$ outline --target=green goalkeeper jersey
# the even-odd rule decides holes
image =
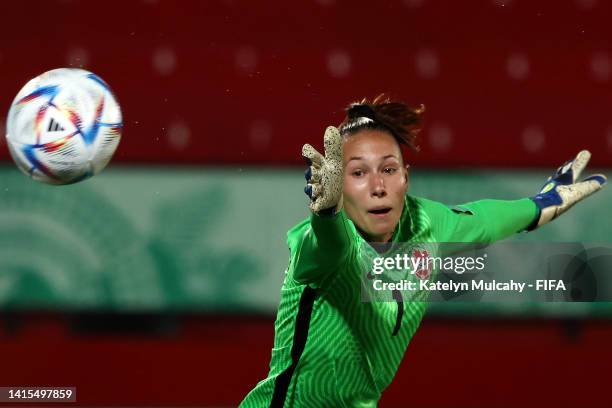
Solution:
[[[249,393],[240,406],[246,407],[375,407],[383,391],[392,381],[406,349],[424,314],[426,307],[425,302],[361,302],[362,247],[367,244],[342,210],[335,217],[322,217],[314,214],[288,231],[290,259],[281,291],[281,298],[275,325],[275,337],[268,376]],[[392,242],[469,242],[490,243],[525,229],[536,217],[536,207],[531,199],[523,199],[514,201],[482,200],[451,208],[434,201],[406,196],[403,212],[393,237]]]

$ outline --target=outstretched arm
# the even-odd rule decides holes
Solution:
[[[302,154],[309,164],[306,174],[307,185],[304,190],[311,200],[309,206],[312,212],[310,219],[310,226],[302,231],[300,236],[292,241],[290,235],[290,244],[294,266],[294,278],[301,283],[308,283],[321,284],[325,278],[339,268],[345,261],[351,250],[351,227],[347,218],[342,209],[343,168],[342,138],[336,127],[327,127],[324,138],[325,157],[309,144],[303,145]]]
[[[431,216],[431,224],[440,243],[449,242],[488,244],[505,238],[515,233],[525,230],[533,221],[537,213],[535,203],[529,198],[517,200],[498,200],[488,199],[475,201],[450,208],[443,204],[424,199],[419,199],[427,208]]]
[[[590,153],[585,150],[579,153],[575,159],[567,162],[556,171],[554,175],[549,178],[539,194],[534,197],[511,201],[499,200],[482,200],[469,203],[451,209],[447,207],[438,210],[442,211],[440,228],[445,232],[444,236],[447,242],[472,242],[489,243],[506,238],[514,233],[537,228],[549,222],[565,212],[575,204],[601,189],[606,184],[606,177],[600,174],[590,176],[579,182],[577,180],[580,174],[587,164],[590,158]]]

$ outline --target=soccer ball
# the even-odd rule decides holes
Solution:
[[[50,184],[67,184],[79,182],[98,173],[107,165],[114,153],[121,138],[122,122],[120,107],[109,87],[99,76],[85,70],[72,68],[62,68],[49,71],[29,81],[19,92],[13,102],[8,113],[6,138],[10,153],[18,168],[33,179]]]

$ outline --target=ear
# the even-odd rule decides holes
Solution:
[[[410,166],[408,163],[405,167],[404,172],[405,182],[408,186],[409,182],[409,170]]]

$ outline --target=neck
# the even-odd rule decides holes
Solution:
[[[367,242],[372,243],[378,243],[383,244],[391,241],[391,240],[393,236],[393,232],[389,232],[381,235],[377,235],[375,236],[366,234],[363,230],[356,226],[356,228],[359,233]]]
[[[385,243],[389,242],[392,238],[393,236],[393,232],[390,232],[385,234],[377,236],[371,236],[367,239],[371,242],[381,243]]]

